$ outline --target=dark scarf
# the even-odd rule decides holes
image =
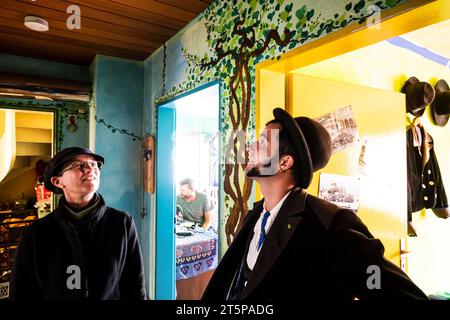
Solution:
[[[88,217],[92,211],[96,208],[97,208],[100,203],[100,199],[99,195],[95,192],[94,196],[86,207],[80,208],[75,208],[72,206],[64,199],[63,204],[64,204],[64,208],[68,216],[69,220],[73,221],[72,222],[84,220],[84,218]]]

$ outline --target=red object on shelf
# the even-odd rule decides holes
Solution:
[[[43,184],[39,183],[39,181],[35,184],[36,198],[37,202],[47,200],[51,198],[51,191],[47,190],[44,186]]]
[[[47,190],[44,186],[44,182],[42,176],[48,163],[43,161],[44,160],[40,160],[36,162],[36,182],[35,186],[36,194],[36,198],[37,202],[47,200],[51,198],[51,191]]]

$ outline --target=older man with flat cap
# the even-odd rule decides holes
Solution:
[[[47,165],[44,174],[45,187],[55,193],[63,194],[56,209],[45,217],[36,221],[24,230],[16,254],[11,282],[11,299],[22,300],[56,299],[61,300],[139,300],[146,299],[142,256],[134,222],[129,214],[107,206],[102,196],[97,192],[100,181],[100,171],[105,161],[103,157],[84,148],[71,147],[58,152]]]
[[[314,120],[304,117],[293,118],[284,110],[277,108],[273,112],[275,119],[269,122],[257,142],[248,147],[249,161],[245,170],[247,176],[257,181],[264,199],[255,203],[252,210],[247,214],[240,230],[216,269],[203,295],[203,300],[241,300],[256,301],[317,300],[390,299],[427,299],[426,295],[396,266],[384,258],[384,248],[381,242],[374,238],[362,221],[351,211],[336,206],[306,193],[314,172],[326,166],[331,156],[331,139],[325,128]]]

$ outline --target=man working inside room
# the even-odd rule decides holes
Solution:
[[[43,299],[72,300],[88,299],[93,300],[139,300],[146,299],[142,256],[134,222],[129,214],[106,206],[104,199],[97,191],[100,183],[100,170],[104,162],[104,158],[84,148],[72,147],[58,152],[49,163],[44,172],[45,188],[55,193],[63,194],[56,209],[44,218],[38,220],[24,230],[15,258],[11,282],[11,300],[38,300]]]
[[[352,211],[344,209],[306,193],[314,172],[326,166],[331,156],[331,137],[323,126],[310,118],[301,117],[294,118],[279,107],[273,110],[274,119],[268,123],[259,140],[248,148],[248,162],[244,171],[248,177],[258,182],[263,199],[255,203],[253,209],[247,214],[239,231],[217,267],[203,295],[203,300],[245,300],[260,301],[313,300],[328,301],[362,299],[427,299],[426,295],[395,265],[384,258],[384,247],[380,240],[374,238],[362,221]]]
[[[193,222],[199,225],[203,228],[207,230],[211,227],[212,214],[211,211],[213,207],[211,202],[205,194],[195,190],[193,179],[187,178],[180,181],[180,195],[177,196],[176,204],[181,207],[182,211],[183,220]]]

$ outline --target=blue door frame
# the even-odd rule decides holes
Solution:
[[[156,169],[156,188],[157,192],[156,197],[156,279],[155,296],[157,300],[171,300],[175,299],[175,242],[174,232],[175,204],[176,194],[174,179],[174,167],[172,159],[172,155],[175,148],[175,140],[173,138],[176,127],[176,112],[174,103],[169,103],[158,107],[158,115],[157,120],[158,122],[156,158],[157,156]]]
[[[214,85],[219,85],[219,82],[212,82],[180,95],[162,105],[158,106],[157,117],[156,156],[156,249],[155,296],[156,300],[175,300],[176,294],[175,236],[175,226],[176,184],[174,180],[175,172],[173,157],[175,150],[176,113],[175,100]],[[221,118],[219,113],[219,132],[221,132]],[[220,85],[219,87],[219,98],[220,96]],[[219,106],[220,111],[220,101]]]

